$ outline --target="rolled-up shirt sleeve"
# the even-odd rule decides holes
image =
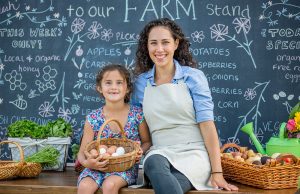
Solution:
[[[185,74],[184,78],[187,85],[190,91],[191,96],[192,98],[196,116],[196,122],[199,123],[205,121],[214,120],[214,116],[213,111],[214,105],[212,100],[211,91],[210,91],[207,79],[203,72],[201,70],[192,68],[188,68],[186,72],[183,74]]]
[[[144,99],[144,91],[147,83],[147,79],[146,79],[144,74],[142,74],[135,80],[134,85],[133,93],[132,94],[130,103],[137,106],[142,107],[143,97]]]

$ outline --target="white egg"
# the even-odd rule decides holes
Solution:
[[[116,153],[119,155],[121,155],[125,154],[125,149],[123,147],[119,147],[116,149]]]
[[[100,148],[99,151],[100,154],[102,154],[106,153],[106,149],[104,148]]]
[[[120,155],[116,152],[111,155],[112,156],[118,156]]]

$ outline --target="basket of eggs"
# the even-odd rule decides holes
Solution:
[[[132,140],[126,138],[126,135],[124,129],[119,121],[115,119],[111,119],[104,122],[99,131],[97,137],[97,139],[89,143],[85,148],[88,154],[96,156],[103,155],[103,159],[108,159],[108,163],[107,168],[104,172],[116,172],[125,171],[132,167],[136,162],[136,157],[140,147],[138,143]],[[101,138],[102,130],[111,122],[115,122],[120,130],[121,134],[121,138]]]
[[[245,147],[241,147],[233,143],[229,143],[222,146],[221,151],[221,160],[223,171],[224,178],[252,186],[264,189],[272,189],[297,188],[297,180],[300,175],[300,159],[295,156],[291,154],[284,154],[276,153],[271,156],[263,155]],[[229,150],[231,152],[224,152]]]

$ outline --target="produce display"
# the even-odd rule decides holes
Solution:
[[[240,147],[238,151],[233,151],[225,153],[221,153],[221,157],[226,158],[230,158],[236,160],[236,161],[245,162],[249,164],[258,165],[276,166],[281,165],[292,165],[297,163],[298,161],[297,157],[291,154],[285,153],[287,154],[279,153],[275,153],[271,155],[273,156],[263,155],[260,153],[256,153],[251,149],[246,148],[248,147]]]
[[[246,147],[241,147],[236,144],[232,143],[226,143],[221,148],[221,161],[223,172],[224,178],[230,180],[238,182],[244,184],[264,189],[276,189],[293,188],[297,187],[297,181],[300,174],[300,160],[295,155],[288,153],[273,153],[269,155],[262,154],[260,153],[256,153],[252,150]]]

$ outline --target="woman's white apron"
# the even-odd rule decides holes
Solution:
[[[151,134],[153,145],[146,155],[144,161],[146,161],[148,157],[154,154],[159,154],[167,158],[172,165],[189,179],[194,187],[198,190],[211,190],[210,181],[209,182],[211,168],[209,159],[202,136],[200,132],[199,126],[196,122],[195,117],[195,112],[192,99],[186,84],[181,81],[177,84],[168,83],[157,86],[153,86],[148,82],[144,92],[143,109],[145,117]]]

